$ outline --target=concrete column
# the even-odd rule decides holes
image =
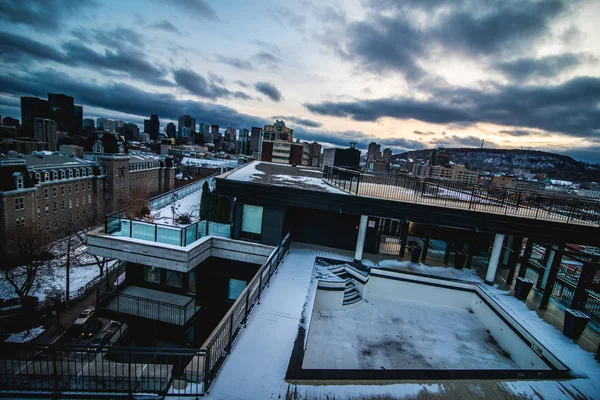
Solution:
[[[548,258],[546,263],[544,272],[542,277],[541,286],[540,286],[542,290],[545,290],[550,272],[552,264],[553,263],[556,252],[554,247],[551,247],[550,250]]]
[[[364,215],[361,215],[359,227],[357,240],[355,254],[354,258],[356,262],[360,262],[362,259],[364,244],[366,233],[368,220],[368,216]]]
[[[505,236],[502,234],[496,234],[492,250],[489,261],[485,279],[485,283],[489,285],[493,285],[503,244],[504,238]]]

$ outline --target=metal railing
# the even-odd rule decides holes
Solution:
[[[105,290],[100,290],[99,297],[99,302],[102,307],[108,311],[132,315],[167,323],[183,326],[196,312],[195,300],[192,296],[185,305],[179,305],[127,294],[119,292],[116,290],[109,291]]]
[[[141,221],[120,216],[108,215],[105,218],[105,233],[112,235],[127,237],[136,239],[185,247],[208,235],[231,238],[231,223],[221,223],[205,221],[205,220],[182,226],[176,226],[150,222]]]
[[[214,174],[202,179],[161,194],[151,198],[146,201],[151,210],[155,210],[163,208],[194,192],[201,190],[205,182],[208,182],[212,189],[214,185],[214,177],[220,174]]]
[[[262,295],[269,284],[272,277],[277,271],[279,265],[289,250],[290,242],[289,232],[266,262],[262,266],[254,277],[242,292],[222,320],[202,346],[201,350],[205,352],[204,357],[204,379],[203,383],[205,392],[215,378],[241,332],[248,322],[249,317],[257,304],[259,304]]]
[[[203,393],[201,385],[184,383],[189,372],[184,369],[197,361],[194,357],[203,352],[196,349],[174,349],[127,347],[113,346],[93,347],[77,345],[49,346],[39,346],[24,344],[3,344],[0,350],[0,391],[10,391],[22,394],[30,393],[30,397],[81,397],[94,393],[106,396],[125,394],[131,396],[143,393],[164,396],[190,397],[195,398]],[[203,372],[200,364],[196,370],[199,375]]]
[[[569,223],[600,225],[600,201],[592,199],[583,199],[576,196],[560,195],[539,191],[525,191],[516,189],[472,184],[407,176],[394,176],[372,175],[353,170],[325,165],[323,180],[341,190],[353,195],[374,197],[447,207],[502,214],[534,219],[554,220]]]

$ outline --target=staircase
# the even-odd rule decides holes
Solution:
[[[354,304],[359,302],[363,299],[360,294],[350,276],[346,271],[344,265],[335,265],[327,268],[328,270],[336,275],[345,281],[345,285],[343,305],[349,305]]]

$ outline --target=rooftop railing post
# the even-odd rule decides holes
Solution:
[[[259,280],[258,297],[258,304],[260,304],[261,295],[262,287],[262,271],[260,271],[259,274]]]
[[[359,193],[359,188],[362,175],[362,173],[360,172],[358,172],[357,179],[357,185],[356,194],[358,197]]]
[[[132,238],[133,227],[132,220],[133,219],[129,218],[130,226],[130,238]]]
[[[154,238],[155,236],[154,241],[154,242],[158,242],[157,233],[157,229],[158,225],[156,224],[154,224],[154,229],[155,233]]]
[[[549,273],[547,278],[542,297],[539,307],[540,310],[546,310],[551,296],[553,291],[556,278],[560,265],[562,261],[563,254],[561,250],[565,247],[561,245],[561,248],[555,250],[555,254],[551,264]]]
[[[108,234],[108,217],[106,216],[104,217],[105,227],[105,233]]]
[[[208,394],[208,390],[210,382],[210,347],[207,347],[206,352],[204,370],[204,375],[203,390],[204,394]]]
[[[577,201],[575,198],[571,200],[571,208],[568,219],[567,218],[567,223],[570,223],[573,218],[574,212],[575,214],[575,205]]]
[[[246,289],[246,300],[245,307],[244,318],[243,323],[245,327],[247,324],[248,319],[249,303],[249,296],[250,292],[249,287],[247,291]]]
[[[576,288],[571,303],[570,308],[577,310],[584,310],[584,305],[586,301],[586,289],[591,288],[593,281],[595,273],[595,269],[592,264],[588,262],[584,262],[582,266]]]
[[[229,332],[229,342],[227,348],[227,353],[229,354],[231,352],[233,336],[233,318],[234,312],[233,309],[230,315]]]
[[[521,192],[518,192],[517,195],[517,200],[515,209],[517,212],[520,204],[521,196]]]

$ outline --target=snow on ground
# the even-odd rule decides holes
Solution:
[[[194,217],[198,217],[199,213],[199,207],[201,199],[202,190],[198,190],[180,199],[175,202],[176,213],[180,214],[187,213],[191,213]],[[157,210],[152,210],[152,215],[156,217],[173,219],[172,204]],[[160,219],[155,222],[160,224]]]
[[[385,296],[371,296],[359,305],[350,309],[338,311],[317,311],[312,317],[303,368],[312,369],[514,369],[518,368],[508,355],[498,346],[485,327],[472,312],[463,309]]]
[[[25,343],[30,341],[42,334],[45,330],[42,325],[38,327],[33,328],[28,331],[26,330],[22,332],[13,334],[8,337],[5,342],[12,343]]]
[[[240,166],[237,160],[232,160],[210,159],[200,159],[188,157],[184,157],[181,162],[182,165],[188,165],[197,166],[205,168],[216,168],[225,167],[236,168]]]
[[[446,381],[438,383],[416,383],[380,385],[294,385],[285,381],[285,375],[297,332],[303,307],[306,301],[314,263],[316,256],[351,261],[351,257],[342,256],[334,249],[293,243],[288,254],[249,320],[212,386],[206,398],[223,399],[251,399],[286,398],[286,393],[290,393],[297,398],[331,398],[342,399],[372,397],[409,398],[413,399],[427,393],[458,398],[457,390],[469,391],[474,398],[501,398],[508,396],[530,399],[560,399],[578,396],[585,398],[600,398],[600,367],[593,356],[565,337],[556,329],[542,320],[522,302],[502,291],[482,285],[495,300],[509,310],[518,321],[576,373],[581,374],[582,378],[562,381],[515,381],[509,382],[487,381]]]

